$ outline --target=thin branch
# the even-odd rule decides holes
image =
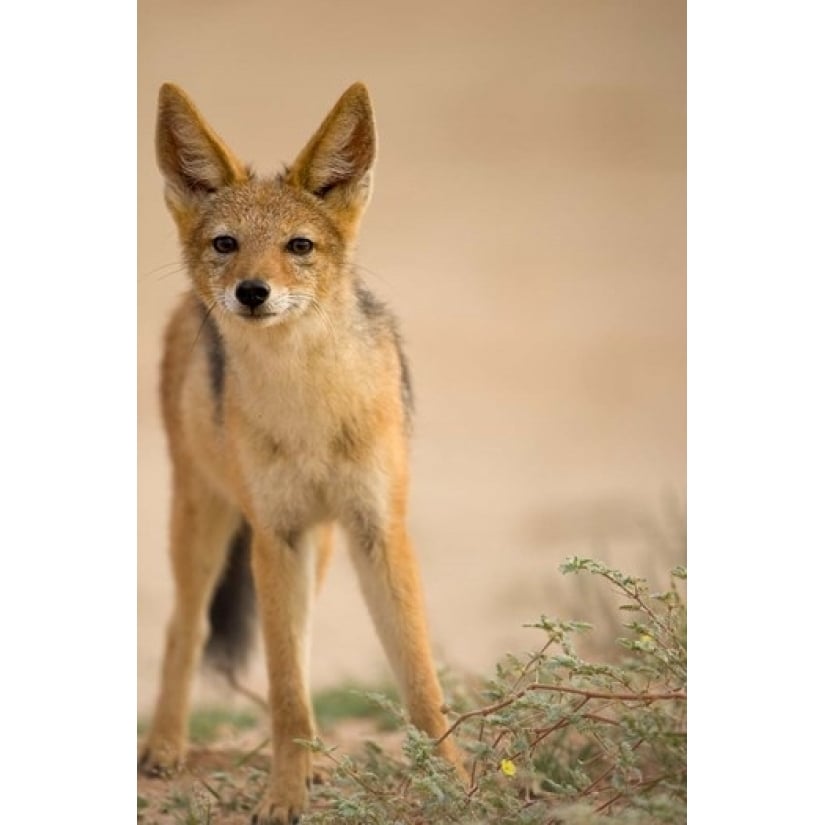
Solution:
[[[477,756],[473,758],[470,780],[470,789],[477,788],[476,777],[478,762],[478,758]],[[479,728],[478,742],[482,744],[486,724],[486,720],[483,719]],[[472,795],[468,792],[468,796]]]
[[[321,753],[331,761],[351,779],[369,793],[379,797],[386,797],[390,795],[391,791],[384,791],[373,787],[359,776],[358,772],[349,768],[333,755],[330,749],[325,749]]]
[[[613,804],[625,795],[623,791],[620,791],[597,808],[595,809],[594,813],[599,813]]]
[[[469,719],[479,716],[486,716],[512,704],[522,698],[528,693],[534,691],[541,691],[567,693],[586,697],[590,699],[606,699],[622,701],[645,702],[668,700],[679,700],[686,701],[687,695],[685,691],[675,691],[664,693],[615,693],[592,691],[572,687],[539,683],[534,683],[522,689],[508,698],[488,706],[461,714],[448,728],[446,732],[435,741],[436,745],[440,744],[460,725]]]
[[[269,736],[263,740],[251,750],[244,754],[235,764],[236,768],[242,767],[246,763],[266,746],[268,745],[270,741]]]
[[[615,764],[611,763],[607,769],[598,777],[589,784],[585,789],[581,791],[579,795],[583,797],[593,792],[601,782],[605,780],[615,769]]]
[[[683,650],[683,646],[673,630],[666,626],[645,601],[641,594],[637,583],[633,584],[632,591],[629,586],[613,577],[609,575],[608,579],[621,589],[625,595],[637,602],[641,610],[647,615],[654,625],[669,636],[675,643],[677,647]]]
[[[569,718],[562,718],[553,725],[543,729],[539,729],[534,732],[539,734],[530,744],[528,748],[531,756],[540,742],[552,733],[564,727],[568,726],[570,722]],[[591,698],[585,697],[573,710],[574,714],[578,712]]]
[[[511,686],[511,692],[517,689],[522,681],[534,665],[542,659],[547,651],[556,640],[554,639],[548,639],[548,640],[537,653],[534,654],[531,658],[524,666],[519,676]]]

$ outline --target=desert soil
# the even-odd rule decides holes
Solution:
[[[137,782],[138,822],[142,825],[178,825],[190,822],[218,822],[222,825],[249,825],[250,814],[264,787],[269,768],[269,757],[265,727],[261,725],[251,730],[239,731],[227,726],[207,745],[191,747],[182,770],[171,778],[151,778],[139,774]],[[333,728],[324,732],[325,745],[336,749],[337,754],[348,753],[357,754],[367,739],[393,755],[401,755],[402,731],[382,731],[369,719],[338,721]],[[327,782],[332,766],[328,759],[318,755],[313,762],[313,786]],[[324,803],[313,794],[313,806],[315,810]]]

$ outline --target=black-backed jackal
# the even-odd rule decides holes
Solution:
[[[293,740],[313,738],[314,724],[307,680],[311,602],[330,558],[332,521],[343,526],[372,618],[395,673],[412,722],[435,738],[446,732],[441,693],[429,646],[417,565],[407,532],[408,432],[411,398],[407,368],[391,313],[362,285],[352,262],[359,223],[370,197],[376,140],[370,99],[363,84],[349,87],[292,165],[275,177],[259,177],[238,161],[179,88],[168,84],[160,89],[157,135],[157,159],[165,181],[165,199],[175,221],[192,286],[168,325],[162,371],[162,404],[173,467],[171,554],[176,597],[167,637],[160,690],[152,727],[140,759],[144,770],[158,775],[174,770],[184,757],[190,684],[211,622],[207,651],[229,666],[241,655],[249,633],[250,568],[265,642],[272,730],[272,767],[269,787],[252,821],[292,825],[307,806],[311,754]],[[458,753],[448,738],[441,745],[442,754],[458,765]]]

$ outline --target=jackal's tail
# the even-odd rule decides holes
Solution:
[[[233,675],[245,665],[253,645],[256,621],[255,593],[251,567],[251,529],[245,521],[232,539],[224,571],[212,597],[209,609],[209,635],[205,650],[206,661],[221,672]]]

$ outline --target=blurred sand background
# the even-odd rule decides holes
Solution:
[[[411,496],[411,526],[422,568],[434,644],[441,661],[459,669],[486,670],[505,650],[532,647],[536,634],[519,627],[543,613],[573,615],[569,583],[557,566],[569,554],[605,556],[633,572],[656,573],[675,562],[668,544],[670,511],[683,509],[686,483],[685,5],[667,0],[466,0],[416,3],[142,0],[138,5],[138,355],[139,427],[138,700],[143,713],[154,697],[171,591],[166,556],[169,474],[156,394],[162,328],[185,283],[154,160],[153,134],[157,88],[166,79],[181,84],[238,155],[268,173],[293,158],[349,83],[362,79],[370,89],[378,123],[379,149],[375,194],[363,227],[360,258],[368,282],[399,314],[412,366],[417,400]],[[340,548],[314,615],[313,687],[382,677],[386,666],[345,552]],[[247,680],[259,690],[265,685],[260,653]],[[207,702],[216,689],[202,680],[196,696]]]

